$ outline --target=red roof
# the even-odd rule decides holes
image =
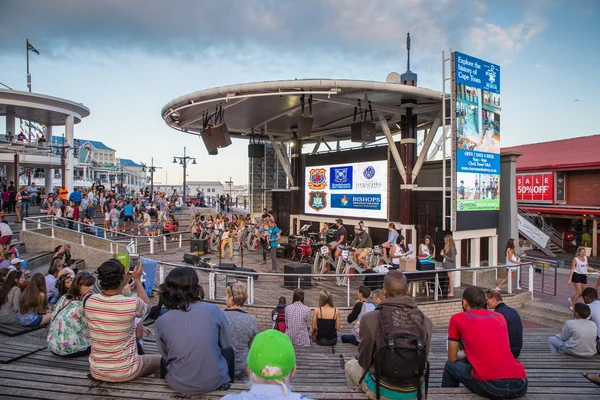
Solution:
[[[510,147],[502,148],[500,153],[513,152],[519,152],[523,154],[518,158],[516,166],[517,170],[540,170],[545,169],[578,168],[600,166],[600,134],[595,135],[552,141]]]

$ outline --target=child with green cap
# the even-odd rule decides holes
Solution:
[[[300,394],[294,393],[287,386],[293,377],[296,369],[296,360],[294,348],[289,337],[280,331],[270,329],[256,335],[250,348],[247,359],[248,372],[252,385],[249,391],[225,396],[222,400],[250,400],[259,399],[264,400],[275,399],[298,400],[308,398]]]

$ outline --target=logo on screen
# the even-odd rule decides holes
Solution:
[[[315,211],[319,211],[327,207],[326,192],[318,191],[320,192],[310,192],[309,195],[308,203],[309,207],[315,210]]]
[[[347,182],[348,178],[348,169],[346,168],[335,168],[334,171],[334,179],[336,183],[343,183]]]
[[[352,170],[353,172],[352,166],[344,166],[342,167],[334,167],[330,168],[330,190],[352,190]]]
[[[344,194],[341,200],[341,205],[343,206],[347,206],[349,202],[349,200],[347,196],[345,195]]]
[[[317,169],[311,169],[309,173],[309,180],[308,185],[310,189],[315,190],[323,189],[327,186],[326,177],[326,170],[322,168]]]
[[[375,171],[374,167],[370,166],[368,166],[368,167],[364,169],[363,174],[364,177],[369,180],[375,176]]]

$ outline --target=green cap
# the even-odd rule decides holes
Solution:
[[[252,342],[247,359],[247,364],[250,370],[258,377],[267,380],[281,380],[295,369],[296,359],[294,349],[290,338],[285,334],[277,330],[270,329],[256,335]],[[263,371],[266,366],[281,368],[281,374],[270,376]]]

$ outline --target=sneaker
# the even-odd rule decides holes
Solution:
[[[573,309],[573,306],[571,306],[569,307],[570,311],[573,311],[574,307]]]
[[[572,297],[568,297],[567,299],[571,306],[571,310],[573,309],[572,304]]]

